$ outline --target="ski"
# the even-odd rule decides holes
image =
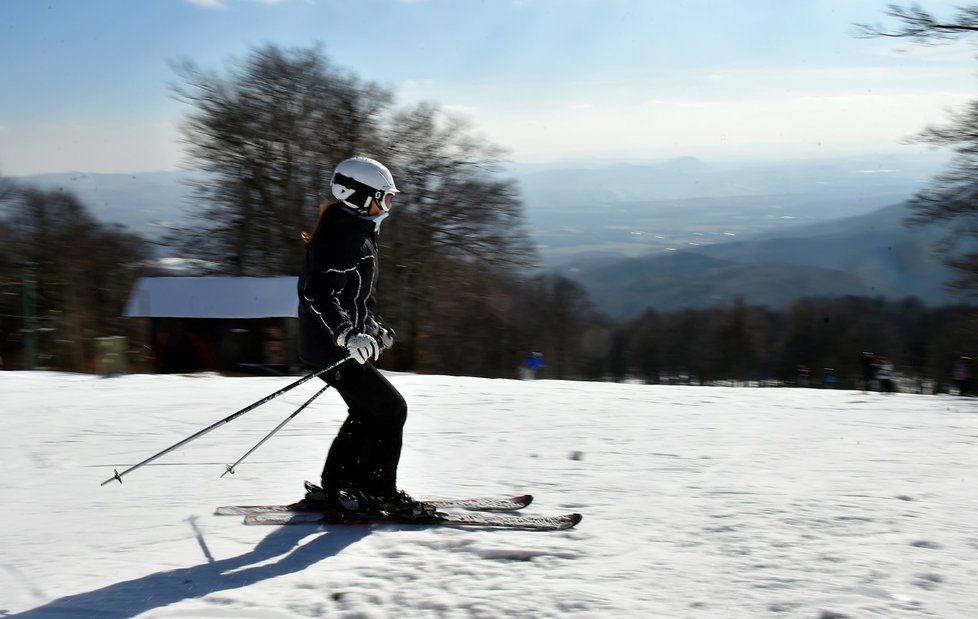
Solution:
[[[482,512],[503,512],[516,511],[527,507],[533,500],[532,495],[527,494],[510,497],[477,497],[458,499],[426,499],[422,501],[436,506],[438,510],[453,509],[459,509]],[[215,515],[281,514],[296,513],[320,513],[319,511],[303,509],[288,505],[228,505],[216,507]]]
[[[434,517],[422,519],[404,518],[393,516],[367,516],[331,515],[311,512],[255,513],[244,515],[244,525],[364,525],[387,524],[507,529],[543,531],[556,531],[570,529],[581,521],[582,515],[578,513],[545,516],[524,514],[512,515],[487,512],[464,511],[453,513],[440,513]]]

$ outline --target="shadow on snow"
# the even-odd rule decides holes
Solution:
[[[112,619],[128,618],[151,610],[188,599],[199,598],[215,592],[245,587],[264,580],[301,571],[325,558],[336,555],[345,548],[369,535],[371,529],[366,526],[346,526],[325,531],[307,526],[286,526],[277,528],[257,544],[255,548],[238,556],[214,561],[205,550],[208,562],[192,567],[154,573],[87,592],[62,597],[35,608],[23,612],[1,616],[5,619],[52,619],[58,617]],[[314,531],[320,533],[307,543],[300,545],[300,541]],[[263,565],[256,565],[280,557],[278,561]]]

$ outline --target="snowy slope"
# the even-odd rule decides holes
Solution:
[[[559,533],[478,531],[417,527],[245,527],[238,518],[211,515],[217,504],[290,501],[299,497],[303,479],[316,480],[327,447],[343,416],[338,397],[329,391],[225,479],[219,474],[318,388],[304,385],[115,483],[100,487],[116,467],[131,465],[288,383],[289,378],[225,378],[211,375],[98,377],[34,372],[1,372],[1,419],[0,616],[23,618],[207,617],[276,619],[298,617],[658,617],[667,618],[800,617],[970,618],[978,616],[978,532],[974,526],[978,495],[978,403],[951,397],[788,389],[744,389],[542,381],[532,382],[392,374],[411,406],[400,485],[419,497],[532,492],[538,497],[529,513],[576,510],[586,515],[577,529]]]

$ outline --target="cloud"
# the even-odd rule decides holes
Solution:
[[[402,82],[400,86],[402,90],[419,90],[433,87],[436,83],[430,79],[409,79]]]
[[[183,144],[176,137],[176,121],[160,120],[107,121],[86,123],[68,122],[18,125],[17,129],[0,139],[0,161],[3,165],[3,174],[13,176],[49,172],[82,171],[100,173],[178,169],[184,159]]]
[[[185,0],[187,3],[198,7],[210,9],[219,8],[226,8],[222,0]]]
[[[762,155],[793,152],[805,154],[903,148],[902,142],[928,124],[946,121],[948,107],[957,107],[974,96],[968,92],[889,92],[822,95],[808,94],[725,98],[709,100],[648,98],[642,101],[595,101],[594,105],[545,106],[518,99],[506,107],[498,106],[472,111],[474,124],[496,144],[507,149],[518,160],[531,161],[583,156],[602,157],[673,156],[687,153]]]
[[[700,74],[698,80],[714,87],[729,86],[752,91],[778,91],[788,87],[805,91],[832,92],[851,92],[868,88],[901,87],[906,84],[918,85],[917,90],[934,90],[934,86],[920,87],[921,83],[936,84],[959,84],[973,81],[974,68],[970,62],[956,65],[896,66],[873,65],[867,66],[819,66],[757,67],[721,70]],[[696,72],[686,75],[690,85],[696,85]]]
[[[478,111],[478,107],[470,105],[449,104],[445,104],[441,106],[444,111],[451,113],[466,115],[472,114]]]
[[[205,9],[223,9],[227,7],[225,0],[183,0],[187,3]],[[252,2],[272,6],[274,6],[285,3],[288,0],[248,0]]]
[[[971,41],[964,39],[929,45],[914,44],[912,40],[898,40],[889,39],[876,41],[869,49],[869,55],[888,59],[897,58],[903,61],[912,60],[924,61],[932,63],[945,63],[957,65],[971,62],[973,59],[974,49]]]

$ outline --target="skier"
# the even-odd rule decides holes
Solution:
[[[954,365],[953,373],[953,377],[958,389],[958,395],[963,396],[970,396],[970,386],[972,358],[967,356],[961,356]]]
[[[525,380],[531,380],[536,378],[540,370],[545,367],[542,353],[538,352],[531,352],[524,360],[521,366],[520,371],[521,378]]]
[[[862,368],[863,384],[863,389],[866,391],[872,391],[876,378],[876,370],[875,355],[871,352],[865,351],[861,353],[860,362]]]
[[[895,389],[893,382],[893,375],[894,367],[892,362],[886,355],[878,355],[876,362],[876,375],[878,382],[880,391],[884,393],[893,393]]]
[[[384,513],[401,517],[434,517],[434,506],[419,502],[395,485],[408,406],[402,396],[371,362],[377,360],[382,351],[392,346],[395,334],[373,315],[378,274],[377,235],[382,221],[388,216],[393,198],[397,192],[391,172],[380,162],[364,157],[353,157],[339,163],[331,179],[331,193],[336,200],[323,203],[313,234],[302,234],[307,247],[298,282],[299,308],[299,356],[308,366],[324,368],[350,355],[351,359],[321,377],[340,394],[348,407],[348,416],[330,447],[322,473],[322,488],[307,483],[307,495],[299,504],[305,508],[313,504],[325,511],[358,514]]]

